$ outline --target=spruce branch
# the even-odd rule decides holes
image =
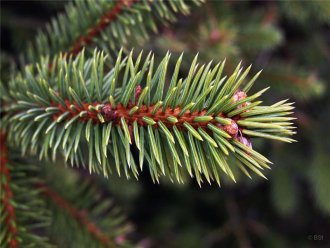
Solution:
[[[10,157],[8,151],[6,143],[6,136],[1,129],[0,138],[0,170],[1,174],[0,181],[1,190],[0,199],[1,202],[0,213],[1,224],[0,229],[0,246],[12,248],[29,246],[44,247],[53,247],[49,243],[47,238],[36,234],[35,229],[38,228],[47,226],[49,223],[49,213],[38,197],[40,195],[40,191],[34,188],[34,184],[39,180],[34,174],[37,169],[34,165],[22,164],[22,161],[16,163],[12,153]]]
[[[251,138],[258,137],[277,140],[289,143],[295,141],[288,137],[294,134],[291,115],[292,105],[285,100],[269,106],[260,106],[262,102],[257,99],[268,89],[249,95],[248,94],[259,73],[250,80],[246,80],[251,66],[244,70],[239,64],[231,75],[223,76],[224,62],[206,67],[198,65],[197,56],[192,62],[188,75],[179,79],[180,67],[182,56],[177,60],[174,71],[169,73],[168,63],[170,59],[169,52],[156,67],[152,53],[142,60],[142,54],[134,61],[132,52],[126,59],[119,54],[115,65],[108,73],[104,74],[104,63],[108,57],[103,53],[95,52],[93,58],[85,60],[83,52],[67,62],[61,55],[54,60],[52,71],[49,76],[47,60],[35,67],[27,65],[25,72],[10,82],[9,92],[12,102],[6,109],[7,114],[2,125],[7,128],[10,141],[21,147],[23,152],[29,151],[40,154],[40,158],[56,158],[59,151],[73,164],[84,164],[85,158],[90,172],[103,173],[106,177],[115,170],[120,176],[123,170],[126,176],[130,178],[130,171],[136,178],[146,161],[153,181],[158,181],[161,174],[181,182],[184,169],[200,183],[205,179],[209,182],[215,181],[220,185],[220,175],[226,174],[235,182],[235,176],[227,160],[229,156],[235,156],[240,164],[236,166],[249,176],[248,169],[265,178],[262,172],[267,167],[270,161],[252,148]],[[134,160],[133,152],[136,147],[139,154],[138,162]]]
[[[273,62],[269,65],[271,69],[265,70],[263,73],[263,78],[267,80],[271,86],[278,90],[286,93],[291,95],[296,98],[305,99],[309,99],[321,96],[325,89],[325,82],[321,80],[317,74],[312,72],[308,72],[306,68],[294,66],[291,64],[281,63],[277,62]]]
[[[279,12],[287,18],[293,20],[297,24],[304,25],[308,24],[312,17],[314,19],[314,23],[325,24],[330,24],[330,19],[329,15],[330,9],[330,3],[327,1],[310,1],[305,3],[299,2],[289,2],[279,2],[278,5]]]
[[[72,174],[70,180],[71,184],[69,185],[62,182],[61,187],[62,192],[53,189],[48,185],[63,179],[63,171],[56,175],[55,171],[48,167],[46,172],[39,167],[22,160],[13,150],[9,154],[6,144],[6,136],[1,132],[0,140],[1,144],[0,159],[1,157],[0,170],[1,174],[0,181],[1,191],[0,198],[1,202],[0,213],[1,222],[0,231],[0,243],[1,247],[28,247],[32,246],[39,247],[56,247],[52,244],[65,245],[69,245],[68,239],[79,247],[86,245],[89,247],[131,247],[126,236],[132,229],[131,225],[127,223],[120,210],[108,199],[101,199],[99,191],[88,181],[73,180]],[[68,200],[66,196],[63,196],[63,192],[70,195]],[[47,238],[40,235],[41,234],[47,234]],[[84,235],[84,238],[78,238],[79,235]],[[78,242],[83,242],[81,246],[77,245]],[[56,171],[58,172],[60,168],[57,166]],[[50,179],[48,175],[52,175]],[[64,244],[61,240],[65,240]]]
[[[43,183],[36,185],[43,194],[43,199],[47,202],[47,206],[56,218],[53,218],[51,224],[48,229],[48,234],[52,242],[60,247],[66,246],[73,247],[132,247],[127,237],[132,230],[132,226],[123,215],[121,211],[106,194],[102,194],[99,188],[89,180],[84,179],[73,170],[66,168],[57,166],[56,168],[48,167],[45,171],[45,177],[48,179]],[[59,187],[57,181],[62,178],[62,183]]]
[[[61,52],[69,57],[70,55],[75,56],[84,48],[88,49],[92,43],[92,48],[97,47],[112,53],[118,50],[129,42],[137,42],[139,43],[148,38],[149,31],[156,32],[158,23],[165,25],[176,20],[176,15],[180,13],[187,15],[190,11],[190,5],[200,5],[202,1],[198,0],[188,1],[184,0],[172,1],[155,0],[150,1],[144,0],[116,0],[81,1],[77,0],[67,5],[65,13],[52,20],[46,27],[44,32],[40,31],[33,44],[30,44],[27,50],[27,58],[29,62],[38,61],[41,56],[53,56]]]
[[[3,191],[1,194],[1,201],[2,205],[1,210],[1,219],[3,219],[5,223],[4,228],[0,229],[8,229],[0,231],[3,238],[1,240],[1,244],[5,245],[9,247],[18,247],[17,235],[16,220],[16,215],[15,210],[12,204],[12,200],[13,194],[10,184],[11,178],[8,167],[8,153],[7,148],[5,145],[5,134],[1,132],[0,137],[0,169],[2,177],[1,178],[1,188]]]
[[[40,184],[39,186],[42,191],[43,191],[44,195],[60,208],[61,208],[65,211],[73,218],[87,229],[87,231],[99,241],[99,242],[108,247],[114,247],[114,246],[107,236],[106,237],[99,228],[95,226],[95,224],[90,221],[84,212],[77,209],[72,206],[63,198],[56,192],[54,191],[46,185],[44,184]]]

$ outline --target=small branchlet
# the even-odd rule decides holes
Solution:
[[[13,143],[20,144],[24,151],[39,152],[41,158],[48,158],[51,152],[53,159],[60,150],[72,164],[85,162],[88,157],[88,167],[91,172],[102,172],[106,177],[115,169],[119,175],[124,171],[128,178],[132,174],[136,178],[146,161],[153,180],[157,182],[162,173],[182,183],[184,170],[196,178],[198,183],[215,181],[220,184],[220,175],[225,174],[235,181],[234,165],[229,165],[227,161],[229,156],[233,156],[246,167],[236,166],[246,174],[246,168],[263,177],[262,168],[269,168],[267,159],[252,148],[252,138],[259,137],[287,142],[294,142],[289,136],[295,133],[289,116],[293,108],[291,103],[281,101],[270,106],[262,106],[258,99],[268,88],[248,96],[245,85],[250,89],[257,76],[248,81],[247,77],[250,67],[244,70],[239,65],[230,76],[222,76],[224,62],[212,67],[198,67],[196,56],[186,77],[178,80],[178,74],[182,57],[176,62],[176,70],[170,75],[168,71],[169,53],[154,70],[154,57],[149,55],[142,64],[140,56],[135,62],[132,53],[126,58],[119,57],[114,67],[105,75],[95,76],[96,71],[103,71],[103,61],[108,56],[95,52],[93,59],[85,61],[83,54],[79,54],[76,59],[69,63],[59,57],[55,75],[63,73],[62,79],[54,78],[42,78],[37,81],[28,76],[22,84],[24,74],[11,82],[11,98],[13,102],[9,110],[9,138]],[[131,151],[136,148],[139,152],[139,168]],[[45,77],[48,67],[40,65],[41,70],[45,71],[38,76]],[[30,75],[31,68],[27,67],[26,74]],[[210,76],[200,78],[199,73]],[[88,153],[83,152],[86,143]],[[170,84],[166,83],[167,78],[171,78]],[[80,66],[86,64],[92,66]]]

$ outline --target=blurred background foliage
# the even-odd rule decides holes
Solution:
[[[108,180],[93,175],[91,180],[105,191],[121,207],[136,228],[131,237],[144,247],[324,247],[329,247],[330,243],[330,93],[330,1],[234,1],[208,1],[200,8],[195,8],[191,16],[180,18],[175,25],[164,27],[145,44],[143,49],[147,50],[151,49],[157,54],[164,54],[168,49],[176,57],[184,50],[186,57],[192,57],[197,51],[204,62],[212,59],[217,62],[226,58],[227,62],[226,70],[230,72],[239,61],[246,65],[252,64],[255,72],[264,69],[256,85],[256,91],[269,85],[274,89],[263,97],[264,102],[272,102],[285,98],[290,98],[296,102],[296,122],[298,133],[294,138],[300,142],[289,145],[268,141],[254,141],[253,146],[269,157],[274,163],[273,169],[267,174],[269,181],[255,177],[251,180],[242,177],[236,185],[228,180],[222,181],[222,187],[204,184],[200,189],[195,182],[178,185],[163,179],[160,185],[154,185],[147,175],[142,175],[139,181],[122,179],[115,176]],[[5,81],[13,68],[19,68],[20,55],[28,40],[32,40],[38,29],[64,8],[65,1],[8,1],[1,4],[1,79]],[[75,173],[82,178],[90,176],[71,170],[61,170],[61,173]],[[310,235],[322,235],[323,240],[313,240]]]

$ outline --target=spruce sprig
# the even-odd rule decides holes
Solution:
[[[1,221],[0,230],[0,247],[26,247],[30,246],[41,247],[54,247],[45,236],[36,230],[47,227],[50,223],[50,213],[47,209],[45,204],[40,198],[40,190],[34,185],[43,181],[36,175],[39,167],[19,158],[17,152],[11,151],[10,157],[5,143],[6,137],[1,129],[0,138],[0,170],[1,174],[0,181],[0,217]]]
[[[8,137],[11,142],[21,147],[23,152],[38,153],[40,158],[56,158],[59,151],[71,164],[82,165],[92,172],[103,173],[106,177],[115,170],[120,176],[123,172],[128,178],[132,173],[136,179],[146,163],[153,181],[157,182],[162,174],[183,183],[183,174],[185,170],[200,183],[205,180],[208,182],[215,181],[220,185],[220,175],[227,174],[232,180],[236,180],[232,168],[235,164],[228,165],[228,156],[234,156],[244,166],[237,166],[246,174],[250,170],[263,177],[262,169],[269,168],[270,161],[253,149],[250,138],[259,137],[289,142],[295,141],[288,137],[294,134],[290,115],[293,108],[291,103],[281,101],[270,106],[260,106],[262,102],[257,100],[267,88],[249,96],[247,94],[259,74],[247,81],[247,77],[251,66],[244,70],[239,64],[231,75],[223,76],[224,61],[213,66],[198,66],[197,55],[193,60],[188,74],[182,78],[178,77],[182,56],[177,60],[174,71],[170,72],[168,66],[171,54],[167,53],[159,64],[155,65],[153,56],[150,52],[144,60],[141,53],[135,61],[132,51],[128,57],[123,58],[120,52],[115,65],[109,72],[104,73],[104,63],[110,57],[100,52],[95,52],[92,58],[85,60],[84,53],[80,53],[76,58],[67,60],[60,56],[54,59],[51,73],[48,67],[48,58],[36,66],[27,66],[24,72],[10,82],[9,91],[12,102],[5,110],[7,114],[2,125],[9,130]],[[135,150],[139,154],[137,161],[135,154]]]
[[[100,191],[99,187],[92,180],[83,178],[73,170],[63,167],[55,166],[48,166],[43,175],[47,178],[47,183],[37,185],[42,195],[47,207],[56,218],[52,218],[52,223],[47,228],[47,232],[53,243],[58,247],[110,247],[133,247],[129,241],[128,237],[133,228],[132,224],[128,222],[121,210],[105,192]],[[61,186],[57,184],[58,180],[62,180]],[[69,173],[63,177],[64,170]]]
[[[151,32],[157,32],[159,24],[166,25],[176,20],[176,15],[181,14],[188,15],[192,5],[200,5],[203,0],[195,0],[191,1],[183,0],[170,1],[158,0],[154,1],[140,0],[122,0],[110,1],[106,0],[88,1],[84,1],[76,0],[66,5],[65,12],[60,14],[49,23],[43,31],[40,30],[34,42],[29,44],[27,51],[27,58],[28,62],[32,62],[39,61],[40,56],[53,56],[61,52],[69,57],[70,55],[75,56],[84,48],[92,53],[95,46],[112,54],[116,53],[129,42],[140,43],[147,39]]]

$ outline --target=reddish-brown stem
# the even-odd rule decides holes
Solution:
[[[79,121],[86,122],[92,118],[94,124],[98,124],[101,123],[97,115],[100,114],[104,117],[105,122],[111,122],[117,125],[121,125],[121,118],[124,117],[128,126],[132,126],[135,120],[139,126],[146,126],[147,124],[143,119],[143,117],[148,117],[152,119],[156,122],[161,121],[166,126],[171,129],[175,125],[179,129],[185,129],[183,124],[186,122],[195,128],[201,127],[206,130],[209,123],[219,126],[215,119],[204,122],[196,122],[193,120],[197,117],[206,115],[207,110],[197,111],[192,111],[194,112],[187,111],[180,116],[181,108],[179,107],[174,108],[168,107],[163,111],[161,107],[153,115],[152,113],[154,109],[154,105],[149,106],[143,105],[134,113],[130,115],[129,112],[135,105],[129,103],[127,107],[121,104],[119,104],[112,108],[111,104],[106,104],[99,110],[88,110],[90,105],[95,107],[100,104],[96,102],[92,104],[84,103],[82,107],[75,102],[71,102],[65,99],[65,105],[59,104],[52,104],[60,109],[60,111],[53,115],[54,121],[65,112],[69,112],[69,114],[66,118],[68,120],[73,118],[81,112],[87,113],[79,119]],[[171,116],[177,118],[178,122],[172,123],[167,119]],[[220,113],[216,116],[227,118],[225,114]],[[224,130],[230,134],[230,130],[226,130],[226,126],[224,126]],[[237,125],[235,120],[232,120],[232,124]],[[71,104],[75,106],[75,108],[70,108]],[[159,127],[156,123],[154,127]],[[215,117],[212,113],[210,116]]]
[[[40,184],[37,186],[41,189],[45,196],[49,198],[58,207],[64,210],[74,219],[80,224],[86,228],[86,229],[92,236],[106,247],[115,247],[114,243],[112,242],[108,236],[103,233],[101,229],[100,229],[89,219],[85,210],[80,210],[74,207],[59,194],[45,184]]]
[[[101,33],[111,22],[111,21],[115,20],[125,6],[129,7],[133,4],[139,0],[118,0],[114,7],[112,8],[104,14],[103,14],[99,20],[95,25],[95,26],[89,28],[88,32],[84,35],[80,35],[74,42],[71,47],[68,51],[63,51],[63,52],[66,56],[66,58],[68,58],[72,55],[74,57],[86,46],[92,43],[93,39],[101,34]],[[49,71],[51,71],[54,64],[50,63],[49,62],[48,67]]]
[[[17,236],[16,219],[16,215],[14,206],[12,205],[13,193],[10,184],[11,178],[9,169],[7,165],[8,163],[8,150],[6,144],[6,134],[0,129],[0,176],[4,177],[1,181],[1,189],[4,191],[1,198],[1,202],[3,206],[5,214],[4,224],[7,226],[8,232],[6,236],[7,241],[7,245],[11,248],[17,248],[18,246]]]
[[[91,43],[94,37],[98,36],[110,23],[112,21],[116,19],[118,15],[124,7],[130,7],[133,3],[137,1],[138,0],[118,0],[115,6],[101,17],[97,24],[89,29],[86,35],[81,35],[73,44],[71,48],[68,52],[68,55],[72,55],[74,56],[78,54],[83,48],[85,46]]]
[[[200,111],[187,111],[181,114],[182,108],[178,107],[173,108],[168,107],[164,110],[160,108],[154,112],[155,105],[141,105],[137,111],[133,113],[129,113],[135,105],[130,100],[127,106],[120,104],[113,106],[110,104],[103,104],[96,102],[92,104],[84,103],[79,104],[76,102],[72,102],[68,100],[64,100],[65,105],[53,102],[52,106],[58,107],[60,111],[59,111],[53,115],[54,122],[63,114],[68,112],[66,119],[69,120],[84,112],[84,113],[78,120],[82,122],[86,122],[92,119],[94,124],[100,124],[101,122],[98,115],[102,116],[105,123],[111,122],[116,125],[121,125],[121,119],[124,118],[130,129],[135,121],[140,126],[144,126],[148,125],[143,118],[146,117],[151,119],[156,123],[153,125],[156,129],[158,126],[157,122],[162,122],[167,128],[172,129],[174,125],[179,129],[185,129],[184,123],[187,123],[196,129],[200,127],[207,130],[207,124],[213,124],[225,131],[233,137],[237,137],[238,133],[241,137],[243,135],[239,132],[240,128],[237,124],[237,120],[241,119],[238,115],[231,119],[227,117],[223,112],[216,115],[212,114],[208,115],[209,116],[214,117],[210,121],[195,121],[195,117],[205,116],[207,112],[206,108]],[[247,97],[246,93],[242,91],[237,91],[232,98],[233,103],[234,103]],[[214,118],[215,117],[221,117],[232,121],[227,125],[222,125],[217,122]],[[137,101],[141,92],[141,87],[137,87],[135,93],[136,99]],[[177,120],[176,124],[168,120],[169,117],[175,117]],[[246,102],[236,107],[239,108],[250,103]],[[97,107],[98,105],[102,105],[102,107]]]
[[[165,124],[168,128],[172,128],[175,124],[179,129],[184,128],[183,124],[186,122],[195,128],[201,127],[206,128],[207,124],[211,123],[215,124],[217,121],[213,120],[206,122],[194,122],[195,117],[201,116],[205,115],[207,111],[205,109],[201,111],[195,111],[193,112],[187,111],[183,114],[181,116],[179,115],[182,109],[179,107],[174,108],[168,107],[163,112],[162,108],[158,109],[153,115],[152,112],[155,106],[153,105],[150,106],[142,105],[138,111],[131,115],[130,116],[129,112],[132,106],[126,107],[119,103],[116,107],[111,110],[112,114],[108,115],[104,114],[106,121],[112,121],[117,124],[120,124],[120,118],[124,117],[128,125],[132,125],[135,120],[139,126],[145,126],[148,124],[143,121],[143,117],[147,117],[151,118],[156,122],[160,121]],[[178,122],[174,124],[167,120],[168,116],[172,116],[177,118]],[[111,109],[111,104],[107,104],[103,109],[106,107],[110,107]],[[221,112],[218,116],[225,117]],[[154,125],[157,127],[157,124]]]

